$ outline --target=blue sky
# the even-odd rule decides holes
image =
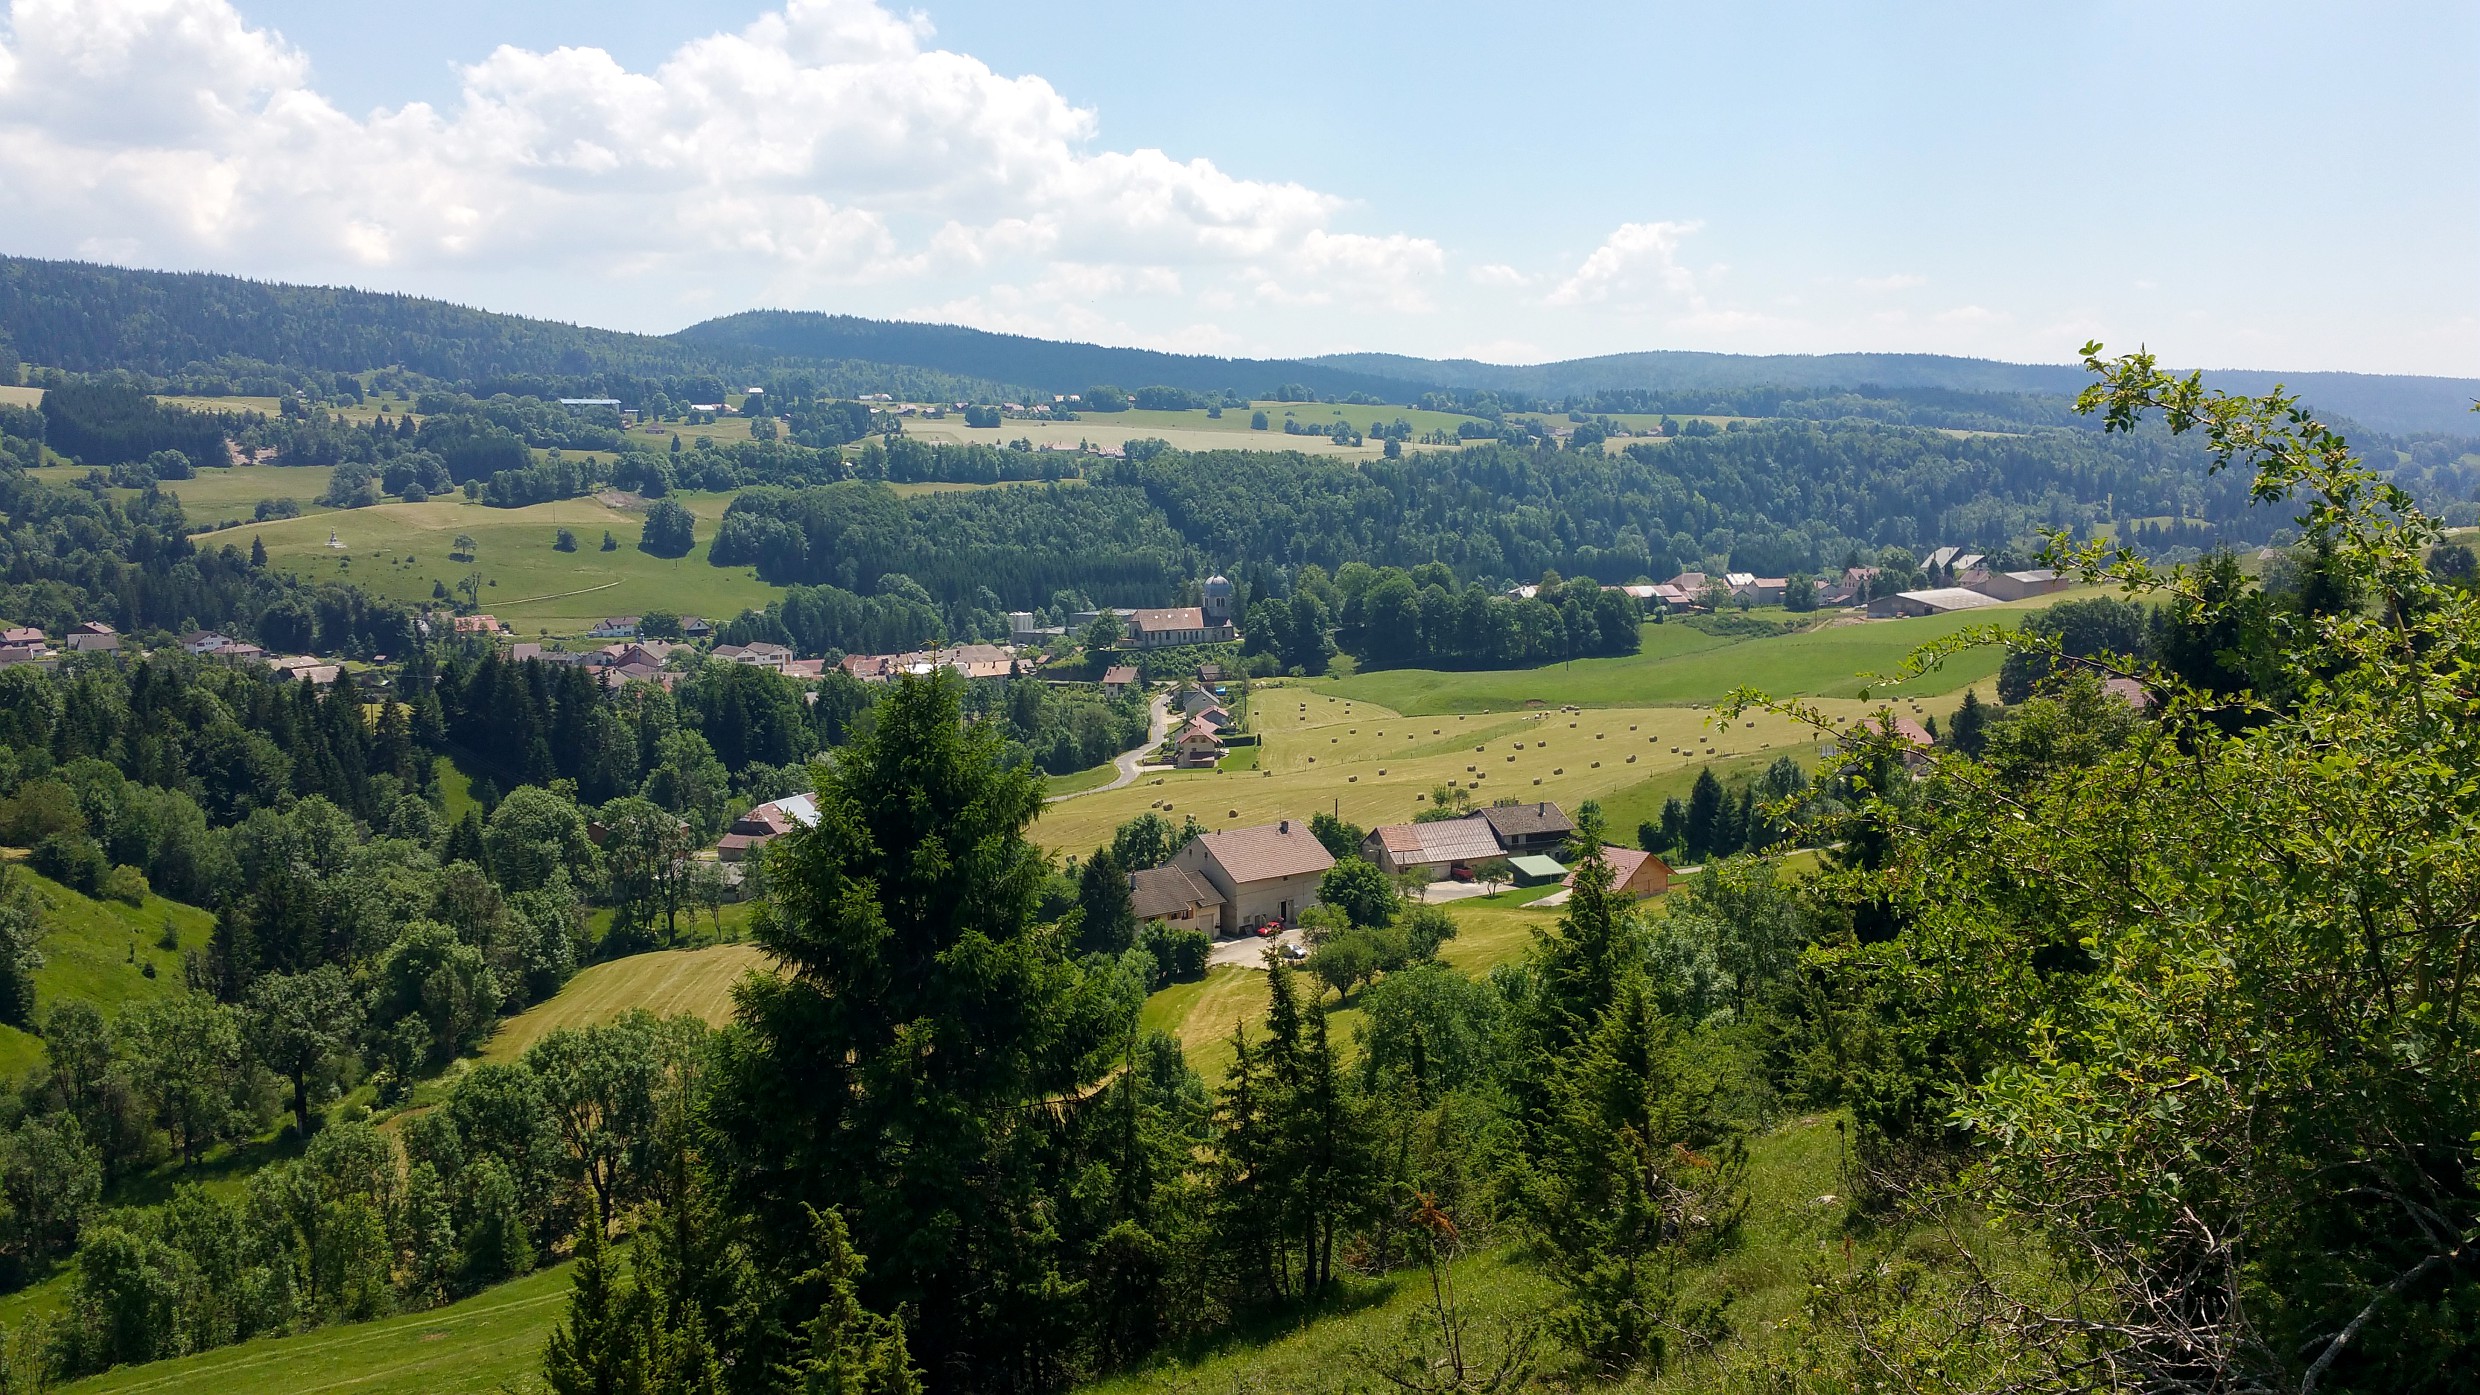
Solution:
[[[764,4],[285,0],[14,0],[0,85],[0,180],[38,195],[0,218],[6,249],[379,286],[652,331],[758,304],[970,322],[1010,330],[1215,352],[1308,353],[1355,348],[1526,361],[1647,347],[1780,352],[1920,350],[2059,361],[2090,335],[2203,365],[2480,374],[2480,7],[1474,4],[1192,6],[942,2],[911,12],[847,0]],[[160,75],[196,70],[199,91],[163,95]]]

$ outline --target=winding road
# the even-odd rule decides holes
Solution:
[[[1169,733],[1170,723],[1169,706],[1172,695],[1167,691],[1156,696],[1150,705],[1149,734],[1143,744],[1116,757],[1114,763],[1119,773],[1110,783],[1090,789],[1049,796],[1045,802],[1058,802],[1082,796],[1124,788],[1135,782],[1140,773],[1139,760],[1160,745]]]

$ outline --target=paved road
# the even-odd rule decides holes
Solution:
[[[1303,931],[1296,927],[1265,938],[1249,935],[1214,942],[1209,951],[1208,966],[1231,965],[1252,969],[1264,969],[1264,951],[1270,944],[1288,947],[1303,943]]]
[[[1090,794],[1120,789],[1133,783],[1140,775],[1139,760],[1160,745],[1168,734],[1171,720],[1169,713],[1170,695],[1167,691],[1154,697],[1150,707],[1149,735],[1143,744],[1114,758],[1118,774],[1110,783],[1087,790],[1049,796],[1047,802],[1057,802]]]

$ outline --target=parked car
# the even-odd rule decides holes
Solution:
[[[1456,865],[1451,867],[1449,875],[1453,880],[1468,883],[1474,880],[1474,873],[1468,866]]]

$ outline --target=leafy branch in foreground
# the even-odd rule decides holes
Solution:
[[[1949,1149],[1959,1167],[1947,1195],[2038,1241],[2041,1261],[2013,1268],[1955,1261],[1967,1278],[1939,1299],[1974,1314],[1904,1359],[1979,1389],[2442,1390],[2458,1386],[2480,1330],[2480,1024],[2469,1001],[2480,966],[2480,633],[2471,596],[2431,578],[2425,563],[2439,529],[2291,397],[2230,397],[2162,372],[2148,353],[2107,359],[2091,344],[2082,406],[2122,433],[2158,413],[2173,434],[2202,433],[2216,468],[2249,470],[2258,505],[2297,507],[2302,578],[2277,596],[2232,581],[2228,565],[2157,568],[2119,549],[2053,542],[2052,557],[2079,576],[2155,601],[2186,647],[2217,646],[2209,680],[2156,662],[2060,663],[2020,711],[2053,738],[2012,758],[1912,757],[1885,732],[1834,730],[1819,712],[1778,705],[1832,733],[1851,790],[1845,845],[1875,850],[1843,875],[1855,901],[1877,909],[1879,936],[1816,958],[1862,1006],[1876,1056],[1849,1071],[1863,1150]],[[2125,705],[2091,701],[2097,669],[2138,682],[2151,719],[2131,726]],[[1954,652],[1952,642],[1915,655],[1913,673]],[[1984,632],[1966,642],[2038,643]]]

